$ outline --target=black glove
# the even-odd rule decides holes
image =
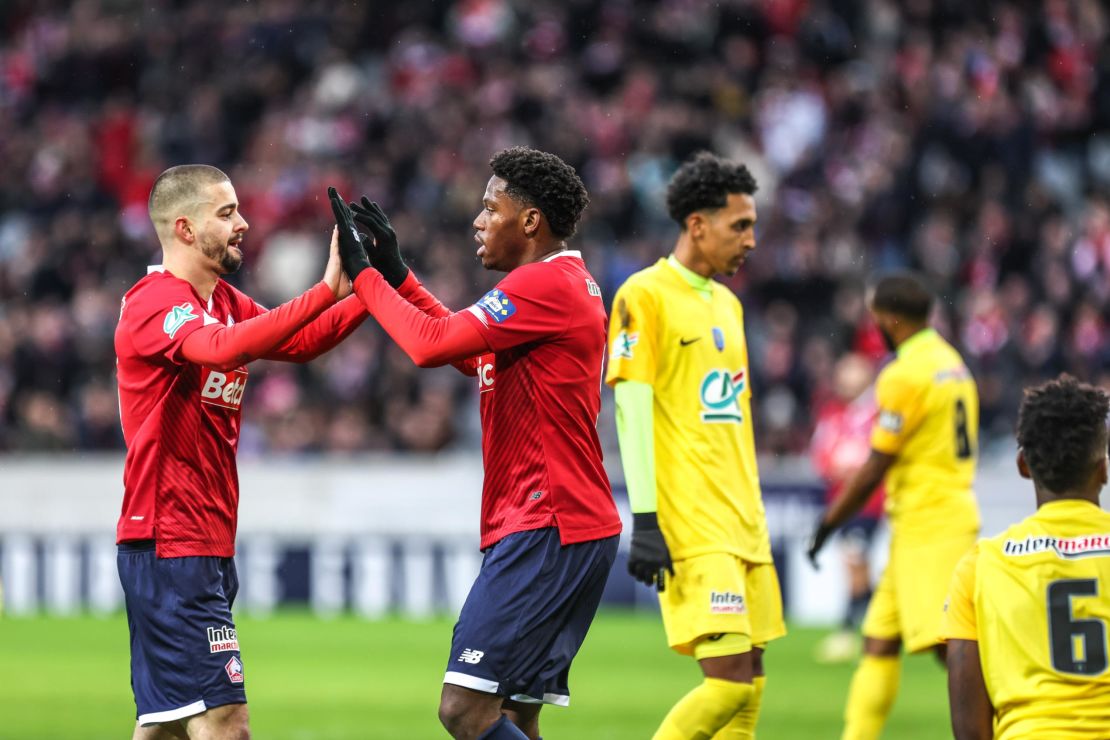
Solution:
[[[674,570],[669,551],[662,533],[659,529],[656,513],[633,513],[633,529],[631,537],[631,548],[628,563],[628,570],[634,579],[646,585],[655,585],[660,593],[665,590],[664,572],[668,570],[673,577]]]
[[[328,187],[328,194],[331,205],[338,229],[339,252],[344,271],[352,283],[363,270],[370,268],[371,264],[359,233],[355,226],[351,212],[334,187]]]
[[[363,195],[361,205],[353,202],[349,204],[355,220],[369,231],[375,241],[376,249],[367,249],[371,264],[393,288],[397,289],[408,276],[409,270],[400,253],[396,234],[383,210],[374,202],[369,201],[367,197]]]
[[[835,527],[828,525],[822,516],[815,530],[812,534],[808,550],[808,557],[812,565],[815,569],[819,569],[817,561],[817,556],[820,551],[831,534],[835,531]]]

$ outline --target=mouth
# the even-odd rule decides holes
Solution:
[[[481,239],[478,234],[475,234],[473,238],[475,242],[479,245],[478,249],[476,250],[476,254],[480,257],[486,253],[486,247],[484,243]]]

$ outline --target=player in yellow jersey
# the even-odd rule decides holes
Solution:
[[[972,489],[977,456],[978,396],[974,381],[958,353],[928,325],[933,296],[914,276],[901,274],[885,277],[877,283],[869,306],[883,335],[897,357],[881,371],[875,387],[878,412],[867,461],[849,478],[839,498],[832,502],[817,526],[808,555],[813,561],[831,532],[857,512],[884,476],[887,491],[886,508],[892,531],[889,561],[870,602],[863,624],[864,652],[849,689],[843,736],[845,740],[878,738],[898,692],[901,647],[912,654],[934,648],[943,660],[943,647],[939,638],[940,620],[950,578],[960,558],[973,546],[979,527],[978,509]]]
[[[1102,391],[1064,376],[1026,392],[1019,415],[1017,466],[1023,478],[1032,478],[1038,511],[999,535],[982,541],[960,561],[953,579],[941,634],[948,639],[949,689],[953,731],[957,740],[1040,738],[1074,740],[1110,737],[1110,677],[1106,635],[1110,622],[1110,515],[1099,507],[1099,497],[1108,477],[1107,426],[1110,398]]]
[[[668,184],[667,209],[681,230],[672,255],[631,276],[615,295],[610,322],[610,358],[607,380],[615,388],[618,434],[634,520],[629,570],[639,580],[658,589],[669,646],[697,660],[706,678],[670,710],[654,737],[658,740],[753,738],[764,682],[762,655],[766,643],[785,634],[779,585],[772,559],[758,475],[752,427],[750,378],[742,308],[733,292],[712,279],[716,274],[734,275],[755,246],[755,181],[746,167],[703,152],[681,166]]]

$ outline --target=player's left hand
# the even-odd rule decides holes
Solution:
[[[827,524],[822,516],[811,537],[807,553],[812,566],[819,570],[817,559],[818,554],[835,528]]]
[[[660,593],[665,590],[665,574],[668,570],[673,577],[674,569],[668,547],[662,533],[659,528],[656,513],[633,513],[633,527],[628,565],[628,570],[634,579],[649,586],[655,585]]]
[[[349,205],[355,221],[364,226],[372,235],[375,248],[367,250],[372,266],[379,271],[389,284],[396,289],[403,283],[409,274],[409,270],[400,253],[397,237],[387,216],[378,204],[369,200],[366,196],[362,196],[360,204],[352,201]]]
[[[353,283],[362,270],[370,268],[370,262],[358,231],[355,226],[352,215],[346,203],[334,187],[328,187],[328,193],[329,199],[337,225],[338,250],[344,271]]]
[[[338,226],[334,226],[332,232],[329,256],[329,260],[326,266],[323,280],[332,291],[338,301],[346,297],[352,292],[351,282],[344,272],[339,251]]]

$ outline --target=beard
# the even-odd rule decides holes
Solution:
[[[237,271],[240,267],[242,263],[242,256],[241,251],[232,252],[231,247],[225,242],[215,242],[202,245],[202,253],[207,257],[217,263],[221,274],[231,274]]]
[[[893,338],[886,330],[879,326],[878,328],[884,342],[884,343],[890,352],[896,352],[897,346]]]

